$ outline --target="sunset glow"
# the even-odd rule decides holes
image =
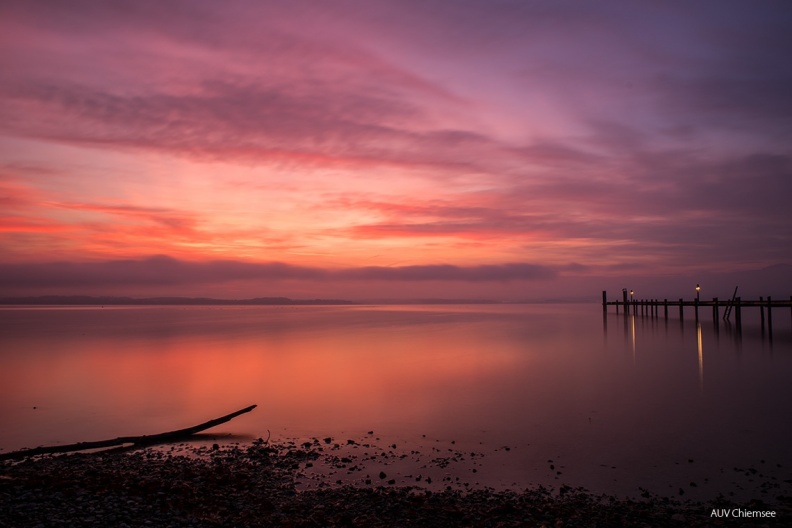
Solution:
[[[709,2],[405,2],[349,1],[322,3],[246,2],[4,2],[0,12],[0,283],[3,295],[77,294],[213,296],[223,298],[274,296],[365,299],[434,297],[507,299],[596,298],[601,290],[635,286],[646,295],[679,295],[701,281],[704,295],[726,297],[736,283],[762,294],[792,292],[792,207],[792,61],[792,9],[783,3]]]

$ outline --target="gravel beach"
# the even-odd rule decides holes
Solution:
[[[539,487],[521,490],[461,489],[449,486],[438,491],[421,486],[396,485],[383,473],[363,476],[365,484],[351,484],[325,479],[306,487],[299,484],[310,470],[323,465],[338,467],[339,459],[322,448],[319,440],[301,445],[290,442],[271,444],[260,439],[251,444],[199,446],[184,444],[169,449],[157,448],[36,457],[17,462],[4,462],[0,468],[0,527],[110,526],[125,527],[210,527],[229,526],[338,527],[465,526],[475,527],[544,526],[548,527],[689,526],[730,526],[735,525],[782,526],[792,518],[792,498],[780,494],[769,502],[755,501],[737,503],[718,496],[707,502],[693,502],[647,494],[640,499],[627,499],[590,493],[583,489],[564,486],[554,489]],[[714,510],[774,512],[774,518],[719,518],[711,516]]]

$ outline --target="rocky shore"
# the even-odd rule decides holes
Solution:
[[[37,457],[0,465],[0,527],[186,527],[398,527],[415,526],[438,527],[501,527],[524,526],[566,527],[614,527],[733,526],[783,526],[792,518],[792,498],[785,496],[774,497],[772,503],[754,501],[737,504],[720,496],[708,502],[689,502],[647,494],[639,500],[592,494],[583,489],[564,486],[554,489],[542,487],[520,490],[447,488],[431,490],[424,486],[395,484],[383,474],[363,475],[362,485],[327,480],[306,488],[298,483],[317,464],[339,464],[317,441],[301,445],[290,442],[273,444],[260,440],[244,446],[234,445],[135,450]],[[735,508],[751,511],[775,511],[775,518],[713,518],[712,511]]]

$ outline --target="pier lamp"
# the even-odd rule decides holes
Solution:
[[[630,299],[632,302],[633,298],[634,292],[631,288],[630,293]]]
[[[701,289],[699,284],[697,284],[695,288],[696,290],[696,298],[697,302],[699,301],[700,297],[700,289]]]

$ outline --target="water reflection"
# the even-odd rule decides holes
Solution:
[[[581,325],[577,319],[558,316],[552,307],[414,307],[250,308],[147,308],[100,310],[39,310],[5,314],[0,321],[0,361],[0,414],[3,422],[14,425],[0,440],[0,447],[10,448],[157,432],[194,424],[250,404],[260,404],[256,412],[228,426],[266,436],[266,430],[279,428],[325,435],[344,430],[393,429],[415,433],[476,429],[509,430],[516,424],[532,424],[554,415],[566,417],[580,387],[572,383],[587,362],[576,361],[576,355],[591,346],[591,325]]]
[[[627,318],[629,321],[629,335],[630,349],[632,353],[633,362],[635,365],[636,359],[636,343],[635,320],[635,316],[630,314]]]
[[[697,328],[697,336],[698,354],[699,376],[699,382],[700,390],[703,394],[704,375],[703,358],[702,331],[701,323],[697,322],[696,324]]]
[[[596,305],[515,305],[497,306],[159,308],[7,311],[0,314],[0,449],[156,433],[190,425],[257,403],[257,411],[229,423],[222,431],[257,436],[337,436],[370,431],[420,442],[450,441],[504,460],[493,478],[506,473],[521,484],[562,484],[555,472],[547,473],[546,459],[564,461],[563,482],[601,490],[636,492],[636,484],[651,488],[650,479],[675,474],[685,486],[692,480],[682,471],[700,471],[709,460],[711,483],[721,469],[762,459],[792,466],[792,425],[783,420],[792,397],[792,354],[766,354],[756,326],[745,325],[745,339],[726,322],[719,326],[723,339],[704,317],[695,327],[633,314],[600,314]],[[703,393],[703,342],[707,343],[707,392]],[[775,347],[791,340],[777,333]]]
[[[694,311],[692,321],[695,325],[696,333],[694,339],[698,341],[702,334],[711,334],[715,344],[719,344],[722,335],[727,337],[737,348],[741,347],[744,335],[748,335],[753,339],[760,339],[770,351],[780,342],[783,346],[792,350],[792,329],[777,330],[773,333],[768,332],[766,322],[758,320],[748,323],[734,324],[728,320],[720,320],[717,316],[710,322],[698,317]],[[622,319],[625,342],[629,344],[630,349],[633,353],[636,348],[636,324],[640,325],[640,329],[649,328],[654,332],[658,327],[658,321],[661,317],[655,312],[642,314],[629,311],[625,313],[606,313],[603,317],[603,328],[604,334],[607,339],[607,320],[614,317]],[[670,335],[669,319],[674,319],[680,336],[687,335],[686,324],[692,322],[684,317],[670,317],[664,316],[662,328],[666,335]],[[746,326],[745,332],[742,326]]]
[[[625,352],[630,355],[634,366],[642,363],[648,348],[655,348],[658,342],[679,343],[672,346],[689,351],[695,350],[695,367],[691,361],[688,367],[690,373],[696,368],[698,393],[704,395],[704,343],[707,342],[709,352],[722,353],[726,350],[731,350],[736,357],[742,354],[745,345],[744,340],[747,336],[750,341],[748,349],[773,352],[781,346],[786,350],[792,351],[792,328],[788,331],[775,330],[775,336],[772,340],[758,318],[745,321],[740,324],[733,324],[728,320],[718,320],[716,311],[711,322],[692,311],[689,319],[672,317],[675,321],[671,321],[659,311],[636,314],[630,310],[625,313],[605,313],[603,319],[603,333],[606,343],[609,343],[607,330],[608,320],[616,319],[623,326],[623,344]]]

